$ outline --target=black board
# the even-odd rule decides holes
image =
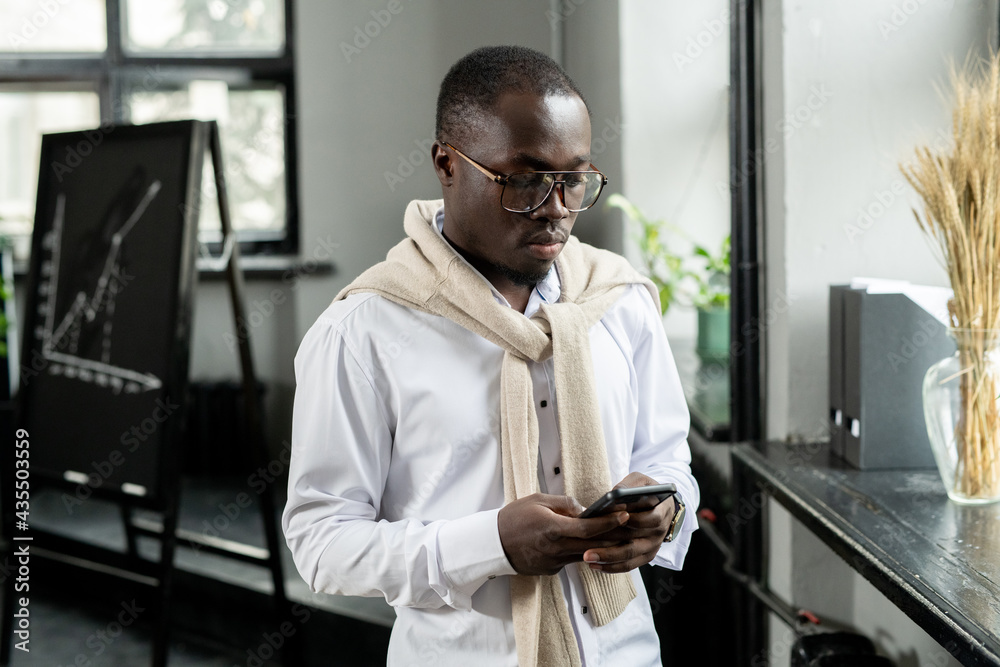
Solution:
[[[181,426],[189,356],[198,209],[202,167],[208,139],[208,126],[196,120],[135,126],[104,126],[97,130],[44,135],[27,295],[20,378],[18,426],[31,434],[31,477],[61,483],[76,491],[68,497],[88,497],[92,494],[127,496],[133,504],[158,508],[163,503],[164,489],[176,469],[176,436]]]

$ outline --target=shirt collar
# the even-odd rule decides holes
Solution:
[[[544,279],[534,287],[525,310],[525,316],[530,317],[534,314],[542,303],[556,303],[561,295],[561,282],[554,262]],[[487,283],[496,301],[504,306],[511,307],[505,297],[474,267],[460,254],[456,253],[462,261]],[[444,206],[435,213],[435,223],[434,228],[443,239]]]

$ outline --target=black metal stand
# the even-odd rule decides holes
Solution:
[[[239,350],[247,431],[251,438],[252,455],[257,466],[267,468],[268,455],[262,433],[257,390],[257,384],[249,335],[244,335],[246,319],[243,276],[239,266],[239,246],[231,223],[218,125],[213,122],[210,126],[210,148],[217,192],[217,198],[224,237],[224,252],[228,255],[227,278],[233,310],[233,318]],[[261,497],[261,510],[267,545],[267,554],[247,554],[245,549],[229,544],[229,555],[242,560],[264,561],[271,572],[274,591],[273,597],[276,617],[279,623],[290,618],[291,612],[285,591],[280,556],[280,543],[275,519],[276,509],[272,487],[268,485]],[[296,638],[292,637],[285,645],[289,664],[300,664],[297,660],[290,659],[297,657],[299,647]]]
[[[95,491],[94,495],[119,504],[126,537],[126,553],[92,546],[48,532],[31,529],[31,558],[45,558],[107,573],[156,589],[157,618],[155,622],[151,664],[155,667],[165,667],[168,660],[171,596],[175,554],[179,540],[185,546],[268,568],[272,576],[274,609],[278,626],[291,617],[281,568],[279,535],[275,521],[276,507],[272,489],[269,485],[259,497],[267,545],[265,549],[177,528],[180,484],[179,464],[169,459],[162,473],[164,481],[161,498],[153,504],[121,494]],[[211,154],[224,240],[224,255],[236,336],[238,341],[247,430],[251,438],[249,456],[256,467],[267,467],[268,457],[262,431],[256,379],[249,339],[241,325],[246,322],[243,278],[239,264],[239,247],[232,227],[227,197],[218,127],[215,122],[197,124],[194,143],[194,158],[201,161],[207,149]],[[16,576],[7,575],[4,584],[2,634],[0,638],[0,665],[9,665],[15,630],[14,605]],[[152,538],[160,542],[160,558],[155,562],[140,557],[137,546],[138,536]],[[13,466],[11,457],[4,455],[4,502],[12,495]],[[298,644],[293,636],[283,645],[285,664],[298,665]],[[4,513],[4,535],[9,540],[12,534],[13,514],[8,508]],[[162,516],[161,521],[135,516],[134,509],[152,509]],[[13,563],[14,542],[6,544],[7,563]],[[13,432],[8,418],[3,433]],[[176,428],[174,436],[179,437],[184,429]]]

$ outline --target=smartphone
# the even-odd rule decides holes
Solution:
[[[597,500],[581,514],[578,518],[588,518],[601,515],[609,511],[614,506],[618,504],[631,504],[645,501],[642,511],[652,508],[676,493],[676,488],[673,483],[629,488],[619,488],[613,489]]]

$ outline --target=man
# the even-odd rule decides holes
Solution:
[[[398,610],[387,659],[390,665],[604,665],[660,665],[658,641],[637,567],[650,562],[679,570],[689,543],[700,493],[689,469],[688,415],[651,286],[619,256],[587,246],[569,236],[578,212],[594,205],[606,180],[590,162],[590,114],[581,93],[556,62],[522,47],[490,47],[476,50],[451,67],[440,88],[432,161],[443,190],[443,202],[411,202],[403,222],[408,238],[342,292],[306,335],[297,354],[292,459],[283,528],[298,569],[315,592],[383,597]],[[617,505],[609,514],[580,520],[580,511],[614,485],[631,487],[673,482],[679,495],[654,507]]]

